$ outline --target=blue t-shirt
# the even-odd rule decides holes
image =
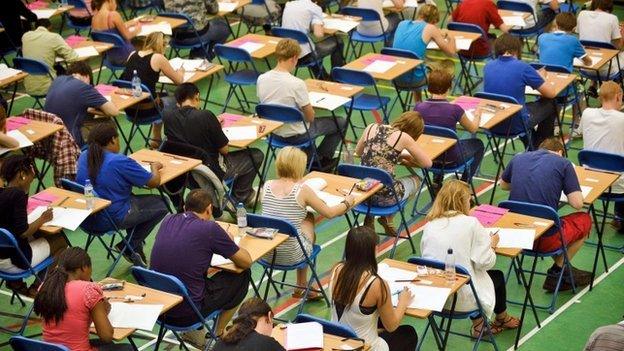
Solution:
[[[582,57],[586,54],[585,50],[576,36],[563,32],[554,32],[540,35],[538,39],[539,51],[539,61],[542,63],[554,65],[559,65],[565,67],[571,71],[573,70],[573,59]]]
[[[153,175],[144,169],[141,165],[134,160],[124,155],[105,151],[104,155],[104,159],[95,183],[91,180],[95,191],[100,197],[111,201],[111,205],[107,209],[115,221],[120,222],[125,218],[130,208],[130,200],[133,186],[144,187]],[[82,152],[78,160],[78,168],[76,181],[81,184],[85,184],[86,179],[89,178],[88,171],[88,150]]]
[[[557,211],[561,193],[567,194],[581,190],[573,165],[569,160],[546,150],[541,149],[536,151],[522,153],[515,156],[511,160],[502,175],[502,180],[511,184],[510,200],[526,202],[550,206],[552,208]]]
[[[414,21],[404,20],[399,23],[394,35],[393,48],[405,50],[413,52],[418,55],[419,58],[424,59],[427,45],[422,38],[423,33],[427,23],[423,21]],[[423,70],[418,68],[414,70],[414,82],[418,82],[424,78]],[[402,75],[401,79],[405,80]]]
[[[484,92],[510,96],[516,99],[520,105],[525,105],[525,87],[528,86],[537,89],[544,84],[544,80],[532,66],[512,56],[500,56],[496,59],[488,62],[484,68]]]
[[[71,76],[58,76],[52,83],[47,94],[44,110],[60,117],[79,145],[83,144],[80,129],[87,114],[87,108],[98,108],[107,102],[106,98],[101,95],[94,87],[82,81]]]

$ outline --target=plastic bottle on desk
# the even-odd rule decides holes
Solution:
[[[447,284],[451,285],[455,283],[456,274],[455,267],[455,259],[453,253],[453,248],[448,248],[447,253],[445,261],[445,270],[444,275],[447,282]]]
[[[140,97],[142,93],[141,80],[138,76],[137,71],[135,70],[133,71],[132,86],[132,95],[135,97]]]
[[[93,210],[94,208],[95,199],[94,194],[94,190],[93,186],[90,181],[90,179],[86,179],[85,182],[84,189],[84,193],[86,204],[86,209],[89,210]]]
[[[244,203],[238,203],[237,207],[236,212],[238,231],[238,237],[242,237],[244,234],[245,229],[247,226],[247,212],[243,204]]]

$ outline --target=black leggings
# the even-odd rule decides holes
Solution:
[[[487,272],[493,282],[495,291],[495,298],[496,298],[494,310],[495,313],[498,314],[505,312],[507,308],[506,303],[506,287],[504,273],[499,270],[488,270]]]
[[[383,331],[378,335],[384,340],[385,340],[389,347],[389,350],[415,350],[417,346],[418,342],[418,337],[416,331],[412,326],[408,325],[401,325],[393,332]]]

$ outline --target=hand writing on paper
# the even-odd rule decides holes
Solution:
[[[407,307],[411,302],[414,297],[414,296],[411,291],[406,285],[401,292],[400,292],[398,300],[398,306],[402,306]]]
[[[496,248],[500,240],[500,236],[499,236],[498,232],[491,234],[490,239],[492,248]]]
[[[161,162],[156,161],[151,163],[150,164],[151,168],[151,172],[153,173],[157,172],[163,168],[163,166]]]

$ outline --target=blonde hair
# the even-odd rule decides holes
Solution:
[[[622,93],[622,89],[621,89],[620,85],[612,81],[608,81],[603,83],[600,87],[599,92],[599,98],[601,102],[610,101],[615,99],[617,95]]]
[[[277,154],[276,162],[275,163],[277,176],[280,178],[288,178],[296,180],[303,178],[306,169],[307,161],[307,155],[301,150],[292,146],[288,146],[280,150]]]
[[[153,52],[163,54],[165,50],[165,40],[163,32],[153,32],[148,35],[144,40],[143,50],[152,50]]]
[[[470,206],[469,201],[471,196],[470,189],[467,183],[459,180],[450,180],[445,182],[437,195],[430,211],[426,216],[426,220],[430,221],[440,218],[446,218],[453,217],[459,214],[469,215]]]
[[[287,38],[279,41],[276,47],[275,54],[278,61],[285,61],[290,59],[294,57],[298,57],[301,53],[301,49],[297,41]]]
[[[399,116],[399,118],[392,122],[391,125],[392,127],[401,131],[411,136],[415,140],[417,140],[424,130],[424,122],[422,117],[419,112],[413,111],[406,111]]]
[[[439,10],[438,10],[437,6],[430,4],[425,4],[421,6],[420,5],[417,13],[418,17],[419,18],[430,24],[435,24],[439,22],[440,18]]]

